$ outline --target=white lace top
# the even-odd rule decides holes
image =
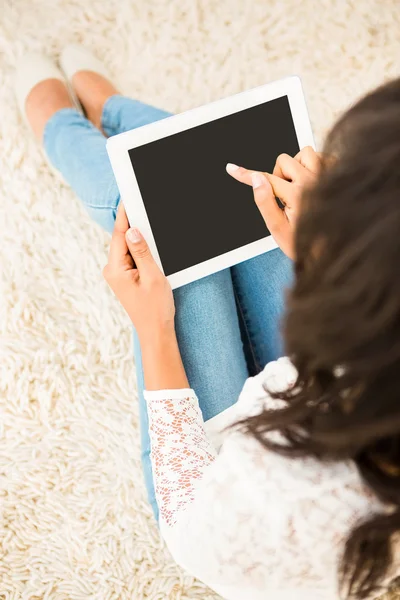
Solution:
[[[313,459],[289,459],[267,451],[256,440],[237,431],[214,437],[224,426],[244,416],[259,413],[267,401],[270,408],[274,401],[267,398],[263,384],[276,391],[295,381],[296,373],[287,358],[267,365],[263,372],[246,382],[237,404],[204,425],[195,393],[189,389],[145,393],[148,404],[154,480],[160,515],[160,530],[175,560],[182,566],[228,600],[329,600],[339,598],[337,579],[338,564],[348,533],[357,521],[375,511],[382,512],[382,507],[363,484],[354,465],[345,463],[323,464]]]

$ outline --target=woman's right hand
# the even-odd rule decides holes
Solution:
[[[293,158],[286,154],[282,154],[278,157],[272,174],[265,172],[257,172],[231,164],[227,164],[227,172],[238,181],[252,186],[254,191],[254,199],[271,234],[284,253],[291,258],[294,259],[294,233],[297,219],[300,209],[300,201],[303,188],[312,185],[318,173],[321,163],[321,157],[309,146],[304,148]],[[283,205],[283,210],[279,207],[276,201],[277,196]]]

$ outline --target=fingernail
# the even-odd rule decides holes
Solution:
[[[141,241],[143,239],[139,230],[135,228],[132,228],[128,230],[127,235],[128,238],[131,243],[137,243]]]
[[[261,186],[265,183],[265,176],[262,174],[258,172],[253,172],[251,175],[253,189],[256,189]]]
[[[226,167],[226,171],[230,174],[232,174],[240,168],[238,165],[231,163],[227,163]]]

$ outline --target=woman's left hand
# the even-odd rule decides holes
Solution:
[[[168,281],[156,263],[145,240],[137,229],[130,229],[127,217],[121,202],[118,210],[110,248],[108,262],[103,271],[104,277],[118,299],[128,314],[137,332],[141,344],[145,344],[156,337],[174,332],[174,323],[175,309],[172,291]]]

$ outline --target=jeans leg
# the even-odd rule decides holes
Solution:
[[[255,367],[254,371],[249,364],[250,372],[259,372],[267,363],[280,357],[284,352],[280,326],[284,310],[285,296],[285,290],[290,286],[293,275],[292,262],[283,253],[280,249],[275,249],[231,268],[232,278],[238,303],[238,307],[245,327],[249,343],[246,349],[251,355],[250,359]]]
[[[75,109],[66,108],[59,111],[52,116],[46,125],[43,138],[45,150],[51,162],[61,173],[66,181],[82,201],[92,218],[108,231],[112,232],[120,195],[108,157],[106,149],[106,139],[99,130],[92,125],[88,120]]]
[[[172,115],[168,112],[143,103],[139,101],[119,95],[116,95],[109,98],[105,104],[103,109],[102,120],[102,127],[107,136],[112,136],[162,119]]]
[[[106,139],[99,130],[76,109],[67,108],[56,112],[46,124],[43,141],[46,152],[51,162],[61,173],[64,179],[72,188],[83,203],[93,219],[108,232],[112,232],[120,196],[106,149]],[[170,116],[166,112],[122,96],[113,96],[105,104],[102,117],[103,129],[107,135],[113,135]]]
[[[229,270],[224,270],[177,289],[174,294],[176,306],[176,328],[179,345],[190,385],[197,393],[201,410],[205,421],[209,420],[236,402],[248,374],[241,336],[239,322],[231,276]]]

